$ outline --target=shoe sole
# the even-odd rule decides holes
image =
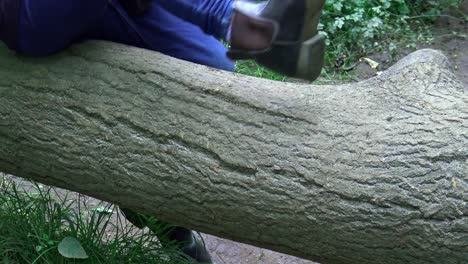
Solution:
[[[320,76],[322,69],[324,65],[325,45],[325,37],[319,34],[310,39],[302,43],[300,50],[299,55],[296,73],[296,77],[312,81],[316,80]]]
[[[322,8],[323,9],[325,2],[324,0],[306,0],[306,9],[307,11],[304,30],[302,35],[305,41],[302,43],[300,48],[295,77],[296,77],[313,81],[317,79],[321,73],[324,64],[325,46],[325,37],[318,33],[318,26]]]

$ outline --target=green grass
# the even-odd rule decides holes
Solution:
[[[260,78],[270,79],[271,80],[284,81],[286,80],[286,76],[284,76],[268,69],[259,65],[254,61],[250,60],[246,60],[248,61],[238,61],[236,64],[236,72],[243,74]]]
[[[56,193],[54,189],[35,184],[23,191],[11,180],[4,178],[0,178],[0,263],[48,263],[52,264],[69,263],[164,263],[191,263],[180,256],[176,249],[175,245],[162,248],[156,235],[163,237],[163,231],[158,234],[140,230],[124,223],[121,217],[116,217],[116,207],[109,205],[101,204],[94,208],[87,208],[81,198],[73,199]],[[65,245],[73,252],[81,245],[88,257],[87,259],[73,259],[62,256],[58,249],[61,242],[66,237],[76,239],[80,245],[69,245],[62,243],[61,248]]]
[[[239,73],[260,78],[279,81],[291,81],[292,79],[286,76],[277,73],[262,66],[251,60],[245,61],[237,61],[236,66],[235,72]],[[334,84],[348,82],[355,79],[356,77],[354,73],[349,71],[337,72],[333,71],[329,73],[325,68],[321,75],[313,84]],[[304,83],[308,83],[308,81],[304,80],[295,80]]]

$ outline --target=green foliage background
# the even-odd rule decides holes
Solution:
[[[414,47],[417,42],[432,42],[432,37],[427,27],[441,14],[444,9],[451,7],[458,7],[463,0],[350,0],[326,0],[326,5],[321,20],[320,29],[327,37],[327,58],[328,66],[334,66],[338,68],[354,62],[364,54],[377,49],[386,49],[394,51],[403,46]]]

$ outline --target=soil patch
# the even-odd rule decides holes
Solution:
[[[448,16],[441,17],[436,23],[433,32],[435,39],[433,44],[419,44],[416,49],[420,49],[429,48],[443,51],[450,61],[454,72],[463,83],[468,86],[468,23],[449,14]],[[373,69],[368,63],[364,61],[357,64],[353,70],[357,77],[357,81],[364,80],[376,76],[379,71],[382,71],[390,67],[396,61],[404,57],[415,50],[413,49],[403,49],[393,58],[390,52],[384,52],[370,55],[368,58],[380,64],[377,69]],[[466,15],[468,12],[468,1],[465,1],[462,10]]]

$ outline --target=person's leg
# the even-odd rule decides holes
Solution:
[[[22,2],[18,19],[18,37],[16,51],[21,54],[33,56],[45,56],[56,52],[81,39],[109,9],[108,0],[17,0]]]
[[[227,37],[233,11],[233,5],[236,0],[173,0],[169,1],[165,0],[155,0],[158,4],[175,15],[198,26],[206,33],[222,40],[227,40]]]
[[[269,0],[259,4],[253,4],[242,1],[224,0],[153,0],[152,8],[142,16],[130,19],[128,15],[116,14],[125,12],[115,0],[64,0],[20,0],[26,3],[21,13],[22,20],[18,31],[20,38],[19,52],[31,55],[45,55],[55,52],[80,39],[91,38],[105,39],[107,34],[109,40],[151,49],[179,58],[231,71],[234,67],[225,56],[208,58],[214,54],[218,55],[224,48],[213,38],[201,38],[206,41],[199,41],[200,29],[211,35],[229,40],[231,48],[227,55],[234,60],[251,58],[263,65],[286,75],[313,80],[318,77],[323,66],[324,48],[324,38],[318,34],[317,27],[324,0]],[[189,46],[169,48],[173,43],[164,42],[162,35],[151,31],[158,28],[154,26],[161,26],[159,32],[169,37],[173,36]],[[99,21],[99,27],[109,23],[112,34],[90,26],[95,19]],[[182,18],[178,24],[174,24],[175,16],[171,18],[170,13]],[[189,25],[190,20],[194,31],[188,31]],[[167,27],[177,32],[168,32],[163,29]],[[106,6],[103,20],[100,12]],[[108,8],[107,1],[115,8]],[[48,7],[53,7],[53,11]]]
[[[21,54],[36,56],[45,56],[59,51],[74,43],[88,39],[96,39],[107,40],[157,51],[177,58],[229,71],[234,70],[234,64],[226,55],[226,48],[215,38],[206,34],[198,27],[177,17],[160,6],[159,2],[164,0],[155,0],[148,11],[140,16],[129,16],[117,0],[21,0],[25,2],[20,11],[18,35],[18,46],[16,51]]]
[[[143,38],[145,43],[145,47],[177,58],[216,68],[229,71],[234,71],[234,62],[226,56],[227,49],[218,39],[206,33],[199,27],[173,14],[161,6],[160,3],[165,2],[172,2],[165,0],[155,0],[150,8],[144,15],[131,17],[135,27]],[[111,30],[110,28],[104,31]]]
[[[324,37],[318,34],[319,19],[325,0],[267,0],[263,1],[227,0],[175,0],[169,1],[159,0],[161,5],[175,14],[197,25],[206,32],[219,38],[223,38],[229,41],[231,47],[228,56],[235,60],[244,59],[254,59],[259,63],[269,68],[288,76],[297,77],[311,80],[315,80],[319,75],[323,66],[325,44]]]
[[[171,247],[176,246],[184,254],[200,263],[211,263],[212,261],[211,257],[204,244],[200,239],[196,238],[194,232],[186,228],[175,226],[152,217],[138,213],[128,208],[119,208],[127,220],[140,229],[147,227],[156,235],[157,235],[160,242],[163,247]]]

